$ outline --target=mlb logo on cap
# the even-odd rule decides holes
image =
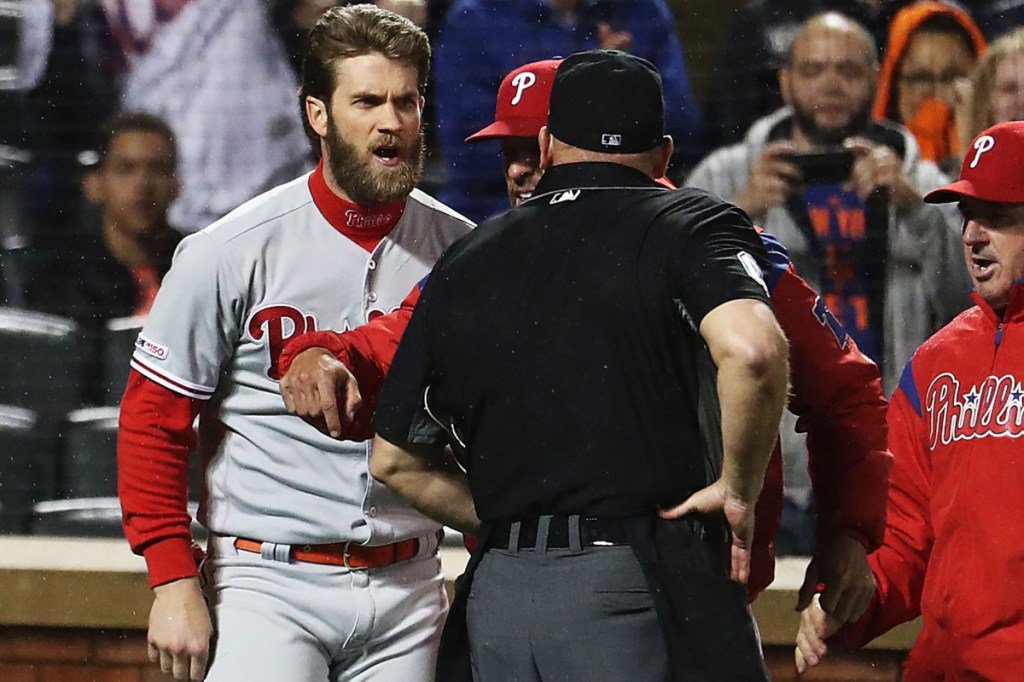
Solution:
[[[608,133],[602,135],[602,144],[606,146],[621,146],[622,142],[622,137],[618,134],[606,134]]]
[[[995,125],[982,132],[973,140],[964,157],[959,180],[929,193],[924,197],[924,201],[930,203],[942,203],[955,202],[965,197],[1003,203],[1024,203],[1024,122],[1015,121]]]

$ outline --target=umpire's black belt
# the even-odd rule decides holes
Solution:
[[[637,524],[653,525],[653,516],[611,517],[589,517],[572,515],[568,516],[543,516],[516,521],[497,522],[491,525],[487,538],[487,547],[515,551],[525,550],[574,549],[586,547],[629,546],[630,530],[636,528]]]

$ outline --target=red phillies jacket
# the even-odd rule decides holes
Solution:
[[[1010,306],[1001,320],[975,293],[976,306],[966,311],[924,343],[907,364],[889,409],[890,445],[894,456],[887,525],[883,545],[868,558],[879,586],[875,597],[863,619],[839,632],[838,640],[860,646],[900,623],[922,615],[923,629],[905,664],[904,680],[1024,680],[1024,437],[1024,285],[1018,284],[1012,291]]]
[[[789,339],[792,392],[788,406],[798,417],[798,429],[807,432],[812,483],[817,501],[819,538],[844,533],[860,541],[869,552],[879,545],[884,530],[886,495],[891,457],[886,448],[885,402],[878,367],[860,352],[811,287],[796,274],[782,245],[774,237],[760,232],[772,263],[765,277],[777,319]],[[384,378],[420,293],[416,286],[398,310],[347,333],[315,332],[293,338],[285,347],[278,365],[286,372],[296,354],[313,347],[326,347],[354,373],[365,401],[351,433],[345,435],[356,440],[372,437],[370,421]],[[777,444],[767,470],[764,488],[756,507],[756,525],[748,592],[752,600],[774,579],[774,555],[772,543],[781,519],[783,485],[781,451]]]

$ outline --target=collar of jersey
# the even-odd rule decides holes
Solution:
[[[665,189],[665,187],[640,171],[621,164],[604,162],[582,162],[554,166],[546,170],[535,190],[534,195],[527,203],[531,202],[543,195],[568,189],[613,188],[636,188]]]
[[[405,201],[398,201],[380,205],[362,206],[339,197],[325,183],[322,159],[309,178],[308,185],[315,206],[331,226],[366,250],[371,252],[384,236],[392,230],[400,219],[404,211]]]

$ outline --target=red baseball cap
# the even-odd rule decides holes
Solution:
[[[553,59],[529,63],[514,70],[504,77],[498,91],[494,122],[466,138],[466,142],[487,139],[510,137],[536,137],[543,126],[547,124],[550,97],[555,73],[562,59]]]
[[[1001,203],[1024,203],[1024,121],[1014,121],[995,125],[985,130],[974,139],[965,155],[960,174],[960,179],[925,195],[924,201],[931,204],[954,202],[966,197]]]

